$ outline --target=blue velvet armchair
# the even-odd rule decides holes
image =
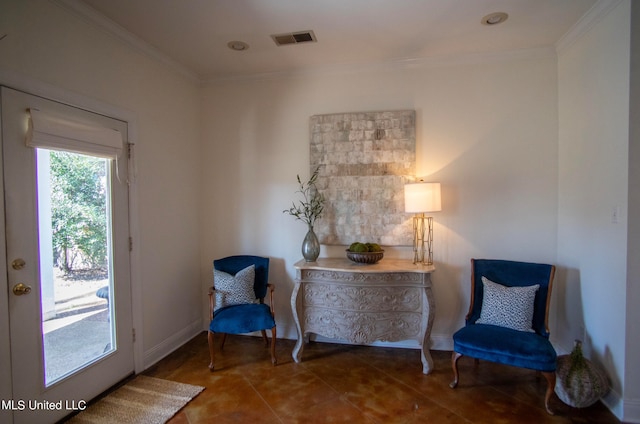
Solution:
[[[224,346],[226,334],[242,334],[261,331],[266,347],[268,343],[266,330],[271,330],[271,361],[274,366],[277,362],[275,354],[276,328],[273,306],[273,285],[268,283],[269,258],[245,255],[238,255],[219,259],[213,261],[214,271],[214,284],[209,292],[210,320],[208,339],[210,358],[209,370],[214,371],[214,340],[215,334],[222,334],[221,351]],[[269,294],[269,304],[264,304],[264,298]]]
[[[549,402],[555,386],[556,374],[556,353],[549,340],[548,319],[548,310],[555,269],[554,265],[499,260],[471,259],[471,302],[465,325],[453,335],[454,349],[452,356],[452,364],[454,379],[450,387],[455,388],[459,382],[458,361],[463,355],[487,361],[540,371],[548,382],[545,397],[545,408],[549,414],[553,414]]]

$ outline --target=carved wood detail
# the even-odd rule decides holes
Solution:
[[[291,305],[298,334],[298,340],[291,355],[297,363],[301,360],[304,342],[311,332],[328,338],[345,340],[355,344],[369,344],[377,341],[392,342],[415,339],[420,345],[423,373],[427,374],[433,369],[433,361],[429,352],[429,339],[434,316],[434,302],[432,296],[430,274],[435,268],[418,267],[409,261],[393,260],[367,267],[359,267],[345,259],[325,258],[313,263],[301,261],[296,264],[297,276],[291,299]]]
[[[355,344],[367,344],[377,341],[400,341],[418,337],[421,333],[421,314],[408,312],[398,313],[383,313],[379,312],[373,313],[367,313],[310,307],[305,309],[305,330],[330,338],[343,339]]]
[[[348,285],[340,285],[333,283],[304,284],[303,300],[306,310],[313,306],[344,310],[361,311],[375,311],[379,312],[392,311],[415,311],[420,312],[422,304],[421,300],[420,289],[413,287],[368,287]]]
[[[330,270],[322,271],[324,270],[303,270],[301,278],[305,280],[324,281],[349,282],[389,283],[413,283],[421,285],[423,280],[422,274],[409,272],[377,273],[353,272],[346,272]]]

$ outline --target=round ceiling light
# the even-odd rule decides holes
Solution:
[[[246,43],[241,41],[231,41],[227,43],[227,45],[231,50],[238,51],[243,51],[248,49],[249,47],[250,46]]]
[[[507,20],[508,16],[508,14],[503,12],[497,12],[486,15],[482,18],[481,22],[482,24],[491,26],[492,25],[496,25],[501,23]]]

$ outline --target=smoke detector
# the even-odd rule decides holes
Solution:
[[[278,46],[303,43],[310,42],[316,42],[317,40],[313,31],[309,30],[305,31],[277,34],[272,34],[271,37]]]

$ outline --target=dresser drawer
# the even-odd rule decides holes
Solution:
[[[383,312],[390,311],[420,312],[422,305],[422,294],[424,290],[417,287],[390,287],[355,285],[316,282],[312,283],[305,282],[303,286],[303,302],[305,307],[315,307],[349,311]]]
[[[300,271],[300,280],[312,282],[315,281],[359,284],[376,285],[394,285],[423,286],[425,283],[425,274],[410,272],[379,273],[357,272],[347,272],[328,270],[305,269]]]
[[[304,310],[304,330],[329,338],[346,340],[351,343],[366,344],[378,341],[398,341],[417,338],[421,334],[423,321],[421,313],[403,312],[366,312],[335,310],[322,308],[310,307]]]

